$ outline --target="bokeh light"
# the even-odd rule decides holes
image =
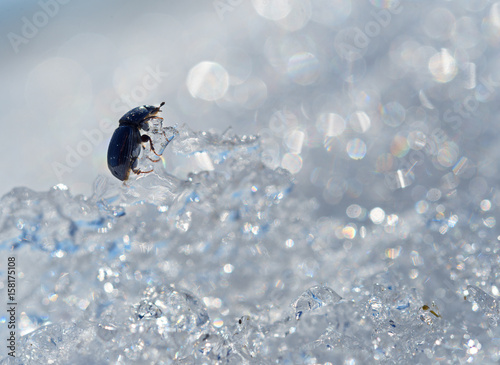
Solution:
[[[287,72],[291,79],[296,83],[302,85],[308,85],[312,83],[316,80],[319,75],[319,62],[316,57],[312,54],[308,52],[301,52],[295,54],[289,59],[287,67]]]
[[[229,75],[225,69],[220,64],[213,62],[204,61],[196,65],[189,71],[186,82],[189,92],[193,97],[209,101],[214,101],[223,97],[227,91],[229,86]]]
[[[316,126],[319,132],[323,133],[325,137],[331,137],[340,136],[344,131],[346,127],[346,123],[344,119],[339,115],[335,113],[323,113],[318,116],[318,118],[316,122]]]
[[[377,208],[374,208],[370,211],[369,216],[370,220],[375,224],[380,224],[384,222],[385,218],[385,213],[383,209],[379,207],[375,207]]]
[[[364,141],[359,138],[355,138],[347,142],[346,150],[350,158],[354,160],[359,160],[364,158],[366,154],[367,150],[367,147]]]
[[[447,49],[442,49],[441,51],[435,54],[430,58],[429,63],[429,69],[434,78],[439,82],[445,83],[450,81],[457,75],[458,69],[454,58]]]
[[[277,20],[285,18],[292,10],[291,0],[277,0],[273,1],[263,0],[252,0],[252,4],[257,13],[263,17],[272,20]]]

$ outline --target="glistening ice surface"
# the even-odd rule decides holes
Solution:
[[[21,187],[2,197],[0,221],[4,254],[11,249],[24,273],[18,280],[22,313],[18,319],[26,334],[19,340],[17,360],[7,359],[3,363],[46,364],[167,363],[371,363],[377,360],[383,363],[475,362],[484,363],[498,361],[498,301],[490,293],[497,293],[496,274],[499,268],[498,247],[491,200],[474,198],[468,186],[429,190],[415,206],[396,211],[388,205],[384,210],[369,203],[349,205],[346,211],[321,216],[319,200],[303,196],[289,171],[267,167],[259,138],[192,132],[184,126],[168,148],[179,156],[210,161],[210,170],[190,175],[185,181],[174,177],[161,168],[125,186],[108,177],[98,176],[92,197],[72,196],[63,184],[41,194]],[[421,168],[433,171],[432,162],[423,163]],[[394,201],[404,196],[395,189]]]
[[[0,186],[29,186],[41,192],[19,187],[0,198],[0,306],[0,361],[4,364],[388,364],[495,364],[500,361],[499,252],[499,170],[500,2],[491,0],[351,0],[223,0],[209,1],[93,2],[43,0],[59,4],[46,24],[18,45],[2,37],[13,55],[2,69],[3,173]],[[175,139],[165,148],[163,161],[153,164],[144,153],[140,166],[155,171],[123,185],[106,170],[106,146],[120,116],[135,106],[163,102],[163,126]],[[16,257],[17,358],[7,357],[7,256]],[[23,20],[43,22],[43,6],[38,2],[9,13],[0,12],[0,34],[23,34]],[[154,143],[163,149],[159,132]]]

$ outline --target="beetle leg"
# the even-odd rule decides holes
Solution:
[[[157,162],[161,160],[161,158],[155,160],[151,158],[148,156],[147,157],[148,159],[153,162]]]
[[[142,174],[145,174],[153,172],[153,169],[152,169],[148,171],[137,170],[133,171],[135,170],[131,170],[136,174],[138,175]]]
[[[149,173],[153,172],[153,169],[152,169],[148,171],[143,171],[139,169],[132,169],[133,172],[138,175],[143,174]]]
[[[152,151],[155,155],[160,156],[155,150],[153,146],[153,144],[151,139],[147,134],[146,136],[145,134],[141,136],[141,140],[144,144],[145,143],[149,141],[150,147]]]
[[[166,137],[165,136],[167,143],[166,145],[167,145],[173,140],[175,135],[171,135],[173,136],[169,139]]]
[[[131,171],[138,175],[153,172],[153,169],[147,171],[143,171],[137,168],[138,163],[138,159],[136,158],[132,161],[131,166]]]

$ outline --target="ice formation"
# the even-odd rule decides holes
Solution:
[[[267,166],[259,138],[191,131],[184,127],[168,147],[173,154],[187,158],[203,154],[211,169],[189,174],[185,180],[175,177],[159,165],[154,172],[123,185],[111,177],[98,176],[92,197],[74,196],[61,184],[44,193],[17,187],[0,200],[1,256],[15,255],[19,265],[19,324],[24,335],[18,339],[17,358],[4,357],[2,364],[104,364],[279,363],[288,364],[345,363],[428,363],[432,357],[450,363],[473,361],[493,362],[499,360],[498,327],[498,301],[477,282],[492,283],[499,267],[496,238],[485,224],[485,212],[478,208],[466,219],[458,196],[428,201],[428,213],[410,210],[391,215],[379,208],[357,214],[339,215],[320,215],[318,199],[305,197],[288,171]],[[455,233],[443,235],[445,229]],[[443,213],[453,211],[456,216]]]

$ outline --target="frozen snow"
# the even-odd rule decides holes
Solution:
[[[175,2],[89,4],[58,1],[57,13],[24,44],[12,45],[12,36],[4,39],[7,54],[2,95],[5,138],[0,151],[4,157],[3,196],[0,200],[0,295],[7,310],[7,257],[16,257],[16,358],[7,356],[8,314],[0,313],[1,364],[169,364],[173,363],[388,364],[492,364],[500,362],[500,305],[498,208],[499,156],[498,49],[500,45],[500,2],[485,0],[466,1],[324,0]],[[106,170],[106,146],[120,116],[133,106],[163,102],[163,128],[174,137],[158,163],[149,162],[146,148],[140,164],[154,167],[154,173],[133,177],[124,186]],[[2,22],[3,34],[22,33],[23,16],[32,21],[43,5],[36,2],[23,8],[5,1],[9,22]],[[150,132],[162,147],[159,124]],[[74,19],[93,20],[87,26]]]

